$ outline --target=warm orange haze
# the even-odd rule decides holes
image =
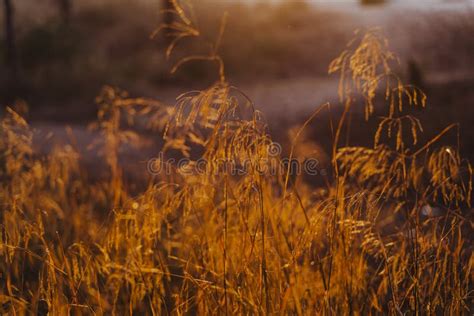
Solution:
[[[321,1],[60,0],[40,1],[33,6],[27,0],[2,0],[2,41],[0,47],[0,314],[14,315],[470,315],[474,312],[472,183],[474,75],[474,13],[471,1],[410,3],[403,1],[373,0],[332,3]]]

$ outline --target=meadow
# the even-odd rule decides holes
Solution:
[[[439,132],[423,131],[423,116],[431,101],[419,86],[404,82],[397,73],[398,59],[379,29],[360,30],[328,65],[329,74],[338,77],[337,100],[317,105],[303,123],[288,131],[289,142],[275,142],[263,114],[246,94],[227,80],[225,59],[221,56],[221,45],[225,42],[227,14],[215,24],[215,36],[204,40],[187,7],[174,0],[175,21],[160,26],[151,36],[170,35],[165,57],[175,61],[170,72],[177,72],[191,63],[207,63],[215,80],[209,87],[179,95],[173,106],[151,97],[135,97],[115,86],[104,86],[96,99],[97,119],[88,127],[98,135],[87,147],[97,153],[95,169],[88,168],[73,133],[66,128],[68,142],[50,142],[50,151],[39,153],[34,146],[35,132],[23,116],[27,112],[22,101],[7,107],[0,124],[0,312],[13,315],[242,315],[364,315],[368,314],[411,315],[429,314],[452,315],[472,314],[473,291],[472,196],[472,165],[461,156],[460,124],[447,121]],[[150,140],[142,134],[159,137],[160,155],[141,163],[140,177],[128,169],[126,153],[146,147]],[[207,50],[175,58],[175,49],[183,38],[206,42]],[[326,126],[329,132],[324,141],[308,135],[313,125]],[[365,146],[351,143],[351,134],[366,135]],[[352,120],[358,112],[367,124]]]

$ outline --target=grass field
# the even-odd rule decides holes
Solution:
[[[71,129],[67,128],[62,142],[55,142],[54,134],[39,137],[23,116],[27,112],[22,101],[7,107],[0,125],[0,313],[15,315],[228,315],[316,315],[320,314],[463,315],[473,314],[472,167],[462,156],[460,125],[447,121],[439,132],[422,126],[424,112],[429,111],[430,100],[419,86],[404,82],[396,72],[398,60],[378,28],[359,31],[341,53],[328,64],[328,73],[339,78],[335,100],[315,106],[304,122],[287,131],[287,141],[275,141],[263,114],[243,91],[227,81],[225,63],[220,54],[227,18],[224,14],[204,51],[178,57],[171,72],[192,63],[208,63],[215,80],[209,87],[177,96],[176,105],[170,106],[153,98],[137,98],[118,88],[106,85],[96,98],[97,118],[88,128],[96,135],[86,146],[93,155],[94,168],[87,168],[82,148]],[[174,58],[173,45],[186,36],[202,41],[188,9],[174,1],[176,20],[159,28],[157,34],[174,32],[167,54]],[[160,146],[159,154],[140,162],[141,169],[132,172],[127,164],[136,157],[129,153],[146,149],[151,143]],[[317,141],[311,133],[316,126],[327,126],[326,138]],[[363,140],[360,145],[351,143],[352,134]],[[42,141],[42,153],[34,145]]]

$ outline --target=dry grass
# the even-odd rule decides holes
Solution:
[[[273,155],[271,139],[262,116],[243,93],[226,82],[222,59],[217,55],[222,32],[207,55],[191,56],[177,62],[176,71],[182,63],[198,60],[215,61],[219,67],[218,82],[208,89],[179,96],[176,107],[170,108],[155,100],[130,98],[126,93],[107,86],[98,98],[98,121],[92,127],[101,131],[102,139],[93,145],[100,149],[109,171],[107,180],[91,181],[81,166],[81,157],[72,145],[58,146],[46,157],[36,156],[32,149],[32,132],[23,118],[10,108],[1,122],[0,154],[1,240],[0,248],[1,310],[12,315],[117,314],[291,314],[304,315],[327,314],[472,314],[472,258],[470,206],[472,169],[460,156],[458,146],[438,146],[438,140],[455,131],[456,125],[451,125],[425,145],[416,144],[422,128],[418,120],[404,112],[410,106],[424,107],[427,102],[421,90],[403,83],[389,68],[395,59],[378,32],[372,30],[354,40],[345,52],[331,64],[330,71],[341,74],[340,99],[345,111],[334,125],[331,171],[326,189],[315,189],[286,170],[273,174],[265,173],[261,162],[278,163],[282,157]],[[190,173],[174,167],[168,174],[156,174],[141,193],[131,193],[118,157],[124,144],[140,145],[142,139],[130,128],[139,121],[157,133],[164,134],[164,152],[177,152],[192,159],[195,148],[207,162],[205,173]],[[373,117],[374,108],[385,104],[386,112],[374,134],[374,146],[370,148],[341,146],[341,133],[357,100],[364,100],[366,119]],[[164,28],[177,31],[177,36],[200,35],[185,11],[175,2],[180,21]],[[247,172],[237,176],[218,165],[221,160],[247,162]],[[298,137],[318,114],[331,108],[326,104],[319,107],[295,135],[289,156],[297,153]],[[427,217],[421,211],[429,206],[440,211]]]

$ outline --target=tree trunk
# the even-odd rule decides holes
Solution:
[[[174,8],[173,1],[171,0],[163,0],[164,23],[167,24],[172,24],[174,19],[174,12],[173,14]]]
[[[73,0],[58,0],[59,2],[59,6],[61,17],[63,21],[64,24],[68,25],[70,22],[71,13],[72,9],[72,5],[71,1]]]
[[[173,22],[175,17],[174,16],[174,8],[173,1],[171,0],[162,0],[163,20],[163,24],[167,25],[171,25]],[[165,30],[162,34],[164,44],[167,46],[171,43],[172,39],[170,36],[167,36],[168,31],[166,28]]]
[[[9,71],[9,77],[13,82],[16,78],[17,72],[17,64],[18,60],[15,42],[14,21],[14,10],[12,0],[4,0],[5,18],[5,36],[6,58],[6,64]]]

